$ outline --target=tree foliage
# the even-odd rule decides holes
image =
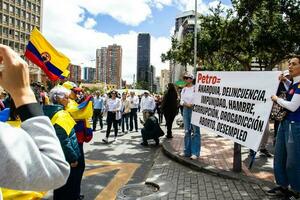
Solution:
[[[204,70],[251,70],[251,61],[255,58],[261,66],[265,66],[266,70],[271,70],[274,66],[291,54],[300,54],[300,0],[232,0],[232,9],[223,10],[220,3],[216,8],[210,10],[210,14],[200,16],[200,30],[198,34],[197,47],[197,56]],[[187,34],[181,43],[172,37],[172,46],[170,50],[161,56],[163,62],[167,60],[179,63],[185,66],[188,64],[193,64],[193,34]]]

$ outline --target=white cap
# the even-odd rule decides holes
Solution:
[[[289,70],[284,70],[286,71],[283,71],[282,75],[283,73],[283,76],[288,76],[289,74]]]

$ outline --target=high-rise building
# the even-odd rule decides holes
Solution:
[[[150,91],[154,92],[155,82],[156,69],[155,68],[153,65],[150,65],[149,81],[149,85],[150,87],[149,86]]]
[[[101,49],[97,49],[96,52],[96,79],[101,82],[103,83],[117,85],[118,89],[122,87],[121,77],[122,73],[122,47],[118,45],[114,44],[112,45],[107,46],[109,47],[102,47]]]
[[[150,83],[150,39],[151,41],[150,34],[148,33],[140,33],[138,34],[137,51],[137,83],[141,82],[145,82],[147,87],[143,89],[149,89]]]
[[[25,50],[30,36],[30,32],[36,27],[41,31],[42,19],[43,0],[0,0],[0,43],[9,46],[21,55],[24,55]],[[37,67],[30,63],[29,64],[30,77],[31,81],[41,81],[41,69]]]
[[[107,47],[102,47],[101,49],[97,49],[96,52],[96,77],[97,81],[104,83],[106,82],[107,70]]]
[[[96,69],[91,67],[84,67],[84,77],[85,81],[90,83],[95,81]]]
[[[170,76],[170,70],[164,69],[162,71],[161,69],[160,84],[160,92],[163,93],[167,90],[167,86],[169,82]]]
[[[109,45],[107,49],[107,70],[106,83],[111,84],[116,84],[118,88],[121,88],[121,84],[122,66],[122,50],[121,46],[114,44],[113,45]]]
[[[175,23],[174,38],[175,38],[180,42],[182,41],[186,34],[190,33],[194,33],[195,19],[195,11],[191,10],[190,11],[186,11],[176,16]],[[193,73],[193,71],[194,67],[189,65],[185,66],[182,65],[178,63],[170,62],[170,73],[171,71],[170,77],[170,81],[174,83],[179,80],[182,79],[183,74],[187,71],[191,73]]]
[[[76,65],[70,64],[69,69],[70,73],[68,79],[69,80],[76,83],[81,82],[81,67],[78,65]]]

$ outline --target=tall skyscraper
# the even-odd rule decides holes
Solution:
[[[95,81],[96,69],[91,67],[84,67],[84,77],[85,81],[86,81],[90,83]]]
[[[151,81],[150,80],[150,40],[151,42],[150,34],[148,33],[140,33],[138,34],[137,51],[137,83],[142,82],[146,82],[148,87],[143,89],[148,89]]]
[[[122,47],[118,45],[114,44],[112,45],[107,46],[109,47],[102,47],[101,49],[97,49],[96,52],[96,76],[97,80],[103,83],[115,85],[119,88],[121,88],[122,82],[121,83],[122,67]]]
[[[76,65],[70,64],[69,70],[70,72],[68,79],[69,80],[73,82],[77,83],[81,81],[81,67],[78,65]]]
[[[0,43],[9,46],[21,55],[24,55],[25,49],[28,42],[31,30],[36,27],[41,31],[42,20],[42,16],[43,0],[0,0]],[[30,79],[33,81],[41,81],[41,70],[37,67],[30,63],[29,67],[30,75]]]
[[[102,47],[101,49],[97,49],[96,52],[96,77],[97,81],[103,82],[104,83],[106,82],[107,70],[107,47]]]
[[[118,88],[121,88],[121,84],[122,66],[122,50],[121,46],[114,44],[113,45],[109,45],[107,49],[107,70],[106,83],[111,84],[116,84]]]
[[[175,23],[175,28],[173,37],[174,37],[180,42],[182,42],[184,37],[189,33],[194,33],[194,29],[195,23],[194,18],[195,20],[195,11],[191,10],[190,11],[186,11],[176,16]],[[190,65],[184,66],[179,63],[170,62],[170,72],[171,72],[170,76],[171,82],[175,83],[177,81],[181,79],[183,75],[186,71],[193,72],[194,67]]]

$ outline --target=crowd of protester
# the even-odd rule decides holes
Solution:
[[[7,67],[1,72],[0,83],[5,90],[0,93],[0,109],[2,113],[10,107],[10,115],[6,120],[1,118],[0,141],[3,147],[2,151],[11,157],[1,159],[1,169],[8,169],[7,165],[14,166],[8,171],[0,171],[1,185],[12,189],[44,191],[54,188],[53,199],[62,199],[79,200],[85,198],[81,191],[81,183],[85,165],[83,145],[91,140],[99,122],[100,131],[104,128],[104,122],[106,122],[106,133],[102,143],[106,144],[116,141],[121,133],[139,132],[138,119],[143,126],[141,130],[141,145],[148,146],[148,140],[154,140],[157,146],[164,133],[161,127],[165,120],[167,140],[173,138],[172,128],[175,117],[181,112],[184,126],[184,150],[178,155],[195,160],[199,158],[201,149],[201,135],[199,127],[191,123],[191,119],[195,96],[195,88],[193,84],[194,74],[186,73],[183,77],[186,83],[185,87],[179,88],[170,82],[164,95],[151,94],[147,91],[141,95],[137,95],[132,91],[120,94],[115,90],[102,92],[96,91],[92,94],[70,81],[64,82],[52,88],[47,88],[40,83],[34,82],[29,85],[28,71],[26,70],[27,64],[8,47],[0,45],[0,58]],[[300,57],[293,57],[289,63],[289,71],[280,76],[281,85],[277,94],[272,96],[272,100],[276,102],[287,110],[287,115],[284,120],[275,122],[275,137],[274,173],[278,187],[266,192],[271,195],[283,195],[289,199],[298,198],[300,190],[300,85]],[[22,133],[22,138],[15,138],[20,144],[19,149],[13,148],[21,155],[13,155],[6,141],[14,138],[6,138],[4,132],[10,132],[11,125],[20,128],[11,130]],[[267,150],[266,145],[270,133],[268,125],[259,151],[268,157],[272,156]],[[49,149],[40,150],[38,138],[41,133],[48,137]],[[21,81],[13,82],[8,78],[16,75],[20,77]],[[12,177],[18,177],[18,185],[13,185]],[[278,98],[280,93],[286,93],[287,99]],[[111,142],[109,138],[113,126],[114,138]],[[46,161],[38,154],[43,154],[49,157]],[[29,141],[26,134],[37,138]],[[22,152],[31,152],[23,158]],[[139,111],[142,115],[142,119],[137,117]],[[10,71],[14,67],[15,72]]]

